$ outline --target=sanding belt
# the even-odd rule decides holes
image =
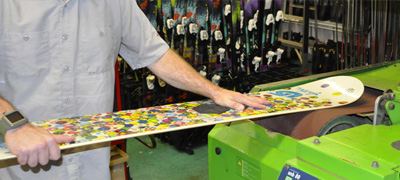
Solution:
[[[320,110],[297,113],[272,117],[271,118],[255,120],[254,122],[259,125],[286,135],[288,135],[296,139],[303,139],[314,136],[318,133],[323,126],[331,120],[337,117],[347,115],[363,113],[372,112],[374,111],[375,99],[384,93],[382,91],[373,89],[366,87],[364,92],[361,98],[355,102],[351,104],[340,107]]]

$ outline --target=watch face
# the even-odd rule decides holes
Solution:
[[[12,113],[8,115],[7,114],[7,118],[11,123],[15,123],[23,119],[24,119],[24,115],[23,117],[22,114],[17,111]]]

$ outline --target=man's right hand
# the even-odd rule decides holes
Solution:
[[[51,160],[58,160],[61,155],[60,149],[58,145],[60,143],[66,143],[74,141],[75,139],[74,137],[63,135],[54,135],[42,128],[33,126],[28,123],[16,129],[11,129],[6,132],[5,139],[6,144],[11,153],[17,156],[18,161],[22,166],[27,164],[31,167],[36,167],[38,164],[45,165]]]

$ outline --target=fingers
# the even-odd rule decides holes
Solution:
[[[48,154],[47,153],[47,158],[51,160],[58,160],[61,156],[59,147],[57,143],[57,139],[54,135],[52,140],[48,142],[48,146],[49,146],[47,150]]]
[[[49,161],[49,151],[47,150],[43,150],[45,151],[39,151],[38,154],[38,158],[39,164],[44,165],[46,165]],[[44,148],[42,149],[46,149],[48,148]],[[36,164],[37,166],[37,163]]]
[[[17,155],[17,159],[18,163],[22,165],[26,165],[28,161],[28,155],[26,154],[20,153],[22,154]]]
[[[270,102],[262,98],[255,96],[250,95],[250,96],[240,94],[242,95],[238,96],[234,96],[236,97],[232,100],[244,105],[257,108],[266,108],[265,104],[270,104]],[[244,106],[243,109],[240,109],[236,108],[234,109],[240,110],[244,110]]]
[[[28,159],[28,164],[30,167],[34,167],[37,166],[38,162],[38,156],[40,155],[37,155],[41,152],[33,151],[31,152],[30,153]]]
[[[239,111],[244,111],[246,105],[247,106],[258,108],[266,108],[265,104],[266,105],[271,103],[270,102],[263,98],[252,95],[245,95],[237,92],[229,91],[227,92],[225,91],[222,96],[222,97],[217,99],[216,103],[225,106],[232,108],[233,108]]]
[[[239,111],[243,111],[245,108],[245,106],[243,104],[235,102],[234,101],[230,107],[234,109]]]
[[[63,143],[69,143],[75,140],[75,137],[71,136],[63,135],[53,135],[56,143],[58,144]]]
[[[259,103],[260,104],[264,104],[264,105],[272,103],[271,102],[266,100],[266,99],[259,97],[251,95],[247,97],[253,98],[252,99],[253,101]]]
[[[43,128],[35,127],[29,125],[22,128],[24,129],[7,132],[6,137],[5,136],[7,146],[12,154],[18,155],[17,156],[18,163],[22,165],[29,165],[30,167],[34,167],[38,165],[38,164],[45,165],[51,160],[57,160],[61,157],[61,153],[58,144],[71,142],[76,139],[70,136],[62,135],[53,135]]]
[[[16,154],[18,158],[17,159],[19,164],[24,165],[29,165],[30,167],[34,167],[38,165],[39,162],[41,165],[45,165],[47,164],[49,160],[48,156],[48,152],[46,149],[46,144],[42,143],[41,143],[36,146],[35,146],[21,150],[21,152]]]
[[[68,136],[64,135],[52,135],[48,137],[45,145],[44,146],[38,145],[40,150],[39,153],[39,163],[42,165],[48,164],[49,160],[58,160],[61,156],[61,154],[60,149],[58,145],[60,143],[66,143],[71,142],[75,140],[75,137]]]
[[[58,160],[60,157],[61,156],[60,151],[58,144],[61,143],[67,143],[71,142],[75,140],[75,137],[68,136],[64,135],[53,135],[55,141],[52,144],[52,146],[53,147],[49,148],[49,156],[50,160]]]
[[[270,102],[262,98],[255,96],[249,95],[251,96],[247,96],[248,98],[248,102],[242,102],[249,106],[254,107],[261,108],[265,108],[266,103],[267,104],[270,104]]]

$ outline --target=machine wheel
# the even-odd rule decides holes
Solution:
[[[331,120],[323,126],[317,134],[318,137],[325,135],[336,132],[351,128],[359,125],[364,124],[359,121],[355,119],[350,116],[340,116]]]

